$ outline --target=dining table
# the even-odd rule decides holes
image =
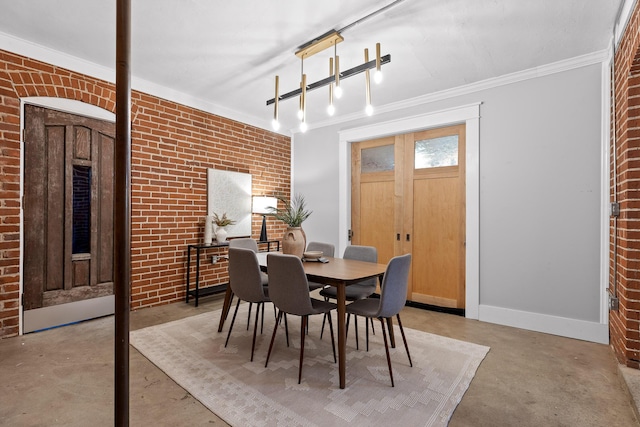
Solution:
[[[326,262],[321,262],[317,260],[304,260],[303,267],[308,280],[336,287],[337,295],[338,345],[339,385],[341,389],[345,389],[346,381],[346,287],[372,277],[382,278],[386,270],[387,265],[356,260],[330,257],[323,257]],[[221,331],[231,305],[232,294],[229,285],[226,292],[218,330]],[[258,252],[257,256],[260,267],[268,273],[267,254],[275,252]]]

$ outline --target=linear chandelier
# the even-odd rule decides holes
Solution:
[[[280,126],[278,118],[279,112],[279,102],[290,98],[299,97],[298,117],[300,121],[300,131],[304,133],[307,129],[306,110],[306,100],[308,92],[322,87],[329,86],[329,103],[326,112],[331,116],[335,113],[334,98],[339,99],[342,95],[341,80],[354,76],[363,72],[365,73],[365,111],[367,115],[373,115],[373,107],[371,101],[370,76],[370,70],[375,69],[374,76],[374,81],[379,84],[382,80],[381,66],[391,61],[390,55],[381,56],[380,49],[380,43],[376,43],[376,58],[369,61],[369,53],[367,48],[364,49],[364,63],[344,71],[340,71],[340,59],[337,53],[337,44],[345,40],[339,31],[332,30],[301,46],[295,55],[301,59],[301,79],[299,88],[284,94],[279,95],[279,76],[275,76],[275,97],[266,101],[266,106],[274,104],[274,109],[272,125],[273,129],[277,131]],[[304,71],[304,59],[330,48],[334,47],[334,56],[329,58],[329,76],[321,80],[311,83],[307,83],[307,77]]]

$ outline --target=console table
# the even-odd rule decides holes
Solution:
[[[199,285],[200,273],[200,265],[201,253],[208,249],[225,247],[229,247],[229,242],[227,241],[223,243],[214,242],[210,244],[190,244],[187,248],[187,269],[185,302],[189,304],[189,297],[193,295],[195,303],[195,307],[197,307],[199,302],[199,297],[202,297],[218,293],[225,292],[228,284],[226,283],[206,287],[201,289]],[[196,257],[195,288],[190,290],[191,268],[191,252],[194,248],[196,252]],[[280,250],[280,240],[269,240],[267,241],[257,241],[258,245],[267,244],[267,252],[271,250],[271,245],[276,243],[276,251]]]

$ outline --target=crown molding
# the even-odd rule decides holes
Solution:
[[[546,76],[608,61],[610,50],[606,49],[560,61],[521,71],[516,72],[445,90],[375,107],[376,114],[385,113],[426,104],[495,88],[535,78]],[[368,117],[365,113],[358,112],[330,120],[326,120],[309,125],[309,130],[325,127]],[[297,127],[289,130],[293,133],[299,132]]]

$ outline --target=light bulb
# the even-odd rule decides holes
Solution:
[[[381,83],[383,80],[383,75],[381,71],[377,70],[374,73],[374,82],[377,84]]]
[[[335,86],[334,91],[334,96],[339,99],[340,98],[342,97],[343,92],[341,86]]]
[[[333,104],[329,104],[329,106],[327,108],[327,112],[329,116],[333,116],[335,112],[335,108]]]
[[[368,116],[371,116],[373,113],[373,108],[371,104],[367,104],[365,108],[365,111]]]
[[[299,127],[301,132],[304,133],[306,132],[308,128],[307,123],[303,121],[303,122],[300,123],[300,127]]]
[[[300,120],[302,120],[304,115],[304,111],[301,109],[299,110],[298,110],[297,114],[297,118]]]
[[[271,125],[272,123],[272,127],[275,131],[279,130],[280,126],[279,120],[273,119]]]

